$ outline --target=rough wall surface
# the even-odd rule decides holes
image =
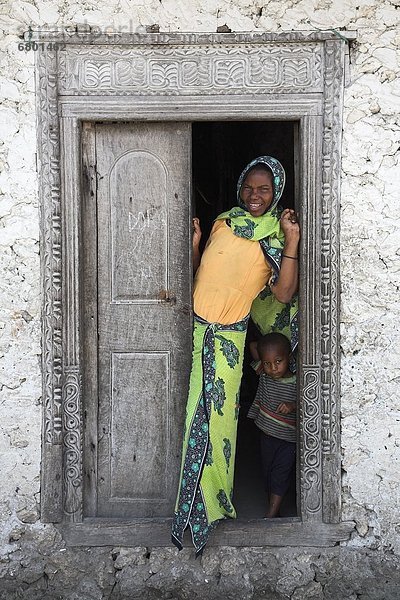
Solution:
[[[3,5],[1,21],[0,130],[0,236],[1,256],[0,297],[1,362],[0,381],[1,430],[0,515],[1,520],[0,599],[12,599],[189,598],[292,598],[388,600],[399,598],[400,506],[399,429],[400,414],[399,379],[400,308],[399,297],[400,275],[399,157],[400,137],[399,30],[400,0],[289,0],[281,1],[241,0],[220,2],[193,0],[119,0],[74,2],[18,1]],[[18,51],[18,35],[30,26],[66,26],[87,22],[107,30],[144,31],[147,25],[158,24],[161,31],[213,31],[226,24],[232,31],[357,30],[357,41],[352,45],[344,106],[341,244],[342,291],[341,297],[343,496],[344,518],[356,521],[356,531],[348,543],[333,549],[209,549],[198,562],[189,551],[142,548],[66,549],[56,529],[40,524],[38,507],[39,493],[41,421],[39,223],[35,161],[35,112],[33,52]]]

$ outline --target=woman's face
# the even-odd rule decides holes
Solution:
[[[241,189],[240,196],[247,209],[253,217],[260,216],[265,213],[272,203],[274,192],[272,174],[262,169],[255,168],[251,170],[244,180]]]

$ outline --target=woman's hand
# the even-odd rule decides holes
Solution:
[[[201,238],[202,234],[199,219],[196,217],[192,219],[193,229],[193,235],[192,242],[193,246],[192,259],[193,271],[195,274],[197,270],[200,263],[200,254],[199,245]]]
[[[300,229],[294,209],[285,209],[282,214],[280,222],[285,238],[284,248],[282,252],[281,267],[278,280],[275,285],[271,285],[271,290],[277,300],[283,303],[290,302],[298,287],[298,248],[300,237]]]
[[[199,219],[196,217],[192,219],[193,227],[193,238],[192,242],[193,244],[193,248],[197,247],[198,248],[201,238],[202,234]]]
[[[296,213],[293,209],[285,209],[282,213],[280,221],[282,230],[285,236],[285,242],[293,241],[298,244],[300,237],[300,229]]]

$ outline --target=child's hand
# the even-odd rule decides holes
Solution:
[[[255,371],[257,375],[261,375],[264,371],[263,366],[261,361],[259,361],[259,363],[256,369],[255,370]]]
[[[293,402],[283,402],[277,407],[277,412],[283,414],[289,414],[296,411],[296,404]]]
[[[250,353],[253,359],[254,360],[259,361],[260,359],[259,354],[257,348],[257,341],[253,341],[249,343],[249,347]]]

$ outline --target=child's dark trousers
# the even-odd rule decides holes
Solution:
[[[290,484],[292,471],[295,465],[296,451],[296,443],[283,440],[273,437],[261,432],[261,452],[263,471],[267,493],[284,496],[288,489]]]

